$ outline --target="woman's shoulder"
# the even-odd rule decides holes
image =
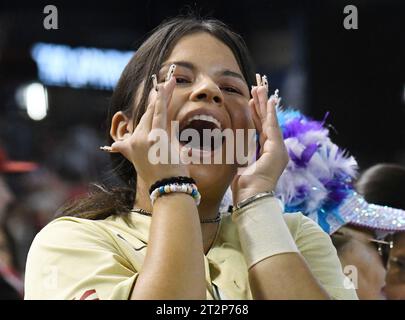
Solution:
[[[64,216],[55,219],[48,223],[34,238],[33,245],[41,243],[50,243],[64,245],[78,245],[86,243],[110,243],[113,238],[110,230],[108,227],[108,220],[92,220],[83,218],[68,216]]]
[[[82,218],[70,216],[64,216],[55,219],[49,222],[37,235],[40,236],[57,233],[63,233],[67,232],[68,233],[77,230],[93,230],[99,227],[100,224],[98,220],[93,220]]]
[[[315,276],[334,299],[358,299],[355,290],[349,286],[346,286],[347,280],[342,270],[340,262],[335,249],[329,235],[314,221],[301,213],[292,213],[284,214],[285,220],[300,252],[305,259]]]
[[[33,242],[28,253],[26,265],[26,298],[45,299],[70,299],[79,297],[88,291],[96,288],[100,298],[108,298],[119,295],[120,299],[128,297],[128,293],[136,276],[137,271],[142,260],[141,254],[137,255],[127,253],[133,253],[133,249],[122,240],[116,237],[108,219],[102,220],[92,220],[74,217],[62,217],[54,220],[47,225],[38,233]],[[47,288],[43,286],[52,277],[58,280],[58,287]],[[118,284],[122,280],[122,284]]]
[[[293,213],[284,213],[284,219],[295,241],[302,239],[304,237],[321,237],[326,239],[330,239],[329,235],[325,232],[322,229],[314,220],[306,216],[300,212],[295,212]]]

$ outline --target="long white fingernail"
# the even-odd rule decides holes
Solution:
[[[279,92],[279,91],[280,90],[276,89],[273,95],[270,96],[269,100],[274,100],[275,106],[276,108],[280,106],[280,101],[281,103],[282,98],[278,96]]]
[[[261,86],[262,85],[261,81],[261,77],[260,74],[256,73],[256,76],[257,86]]]
[[[265,75],[264,75],[262,77],[262,83],[266,88],[268,92],[269,87],[268,84],[267,76]]]
[[[277,88],[274,93],[274,94],[269,97],[269,101],[273,100],[275,104],[275,105],[277,108],[280,104],[282,98],[278,96],[279,91]]]
[[[280,107],[280,104],[282,99],[280,96],[277,100],[276,105],[276,107]]]
[[[153,87],[155,90],[156,91],[158,91],[158,85],[157,78],[156,74],[152,74],[151,79],[152,77]]]
[[[177,65],[174,64],[170,65],[166,78],[166,80],[164,81],[169,81],[172,77],[176,68],[176,66]]]
[[[102,146],[101,145],[100,150],[108,152],[111,152],[112,151],[112,147],[108,146]]]

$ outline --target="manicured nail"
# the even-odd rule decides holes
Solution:
[[[277,100],[276,104],[276,108],[280,107],[280,104],[282,99],[280,96]]]
[[[261,77],[260,74],[257,73],[256,76],[257,86],[261,86],[262,85],[261,81]]]
[[[156,91],[158,91],[158,85],[157,78],[156,74],[152,74],[151,79],[152,77],[153,87],[155,90]]]
[[[264,75],[262,77],[262,83],[266,88],[268,92],[269,87],[268,86],[268,82],[267,77],[268,76]]]
[[[170,80],[172,77],[176,68],[176,66],[177,65],[173,64],[171,65],[170,65],[166,78],[165,82],[166,80],[166,82]]]
[[[276,109],[277,108],[280,107],[280,103],[282,99],[282,98],[278,96],[279,92],[279,91],[280,90],[276,89],[273,95],[270,96],[269,101],[273,100],[275,104]]]
[[[100,150],[108,152],[112,152],[112,147],[108,146],[102,146],[101,145]]]

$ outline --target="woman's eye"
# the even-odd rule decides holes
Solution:
[[[190,83],[190,81],[188,79],[180,77],[176,77],[176,83],[182,84],[185,83]]]
[[[398,265],[401,269],[405,269],[405,261],[403,260],[398,260],[397,265],[398,263]]]
[[[234,93],[241,94],[241,92],[239,90],[232,87],[224,87],[221,89],[230,93]]]
[[[395,265],[400,269],[405,271],[405,259],[403,258],[394,258],[390,261],[394,262]]]

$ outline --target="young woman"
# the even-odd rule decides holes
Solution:
[[[140,47],[123,72],[112,98],[109,122],[112,162],[127,188],[107,189],[101,186],[99,192],[80,202],[66,207],[63,216],[53,221],[38,234],[31,247],[26,267],[26,299],[290,299],[356,299],[355,291],[344,287],[344,276],[335,250],[328,236],[314,222],[300,214],[284,215],[272,192],[288,161],[288,156],[276,118],[275,107],[278,102],[277,95],[268,98],[268,89],[259,76],[256,86],[249,90],[254,78],[248,52],[242,39],[218,20],[202,20],[188,17],[173,19],[160,25]],[[201,164],[170,161],[165,164],[155,163],[147,156],[155,142],[149,133],[165,131],[171,137],[172,121],[179,121],[179,128],[232,130],[256,128],[260,136],[260,153],[249,174],[238,175],[239,163]],[[231,184],[235,207],[232,216],[222,217],[218,212],[224,193]],[[215,150],[189,144],[186,148],[181,147],[181,156],[195,154],[200,158],[213,158]],[[172,64],[176,66],[173,76],[164,79]],[[158,85],[153,85],[152,75],[157,75]],[[227,153],[227,146],[223,145],[222,152]]]

